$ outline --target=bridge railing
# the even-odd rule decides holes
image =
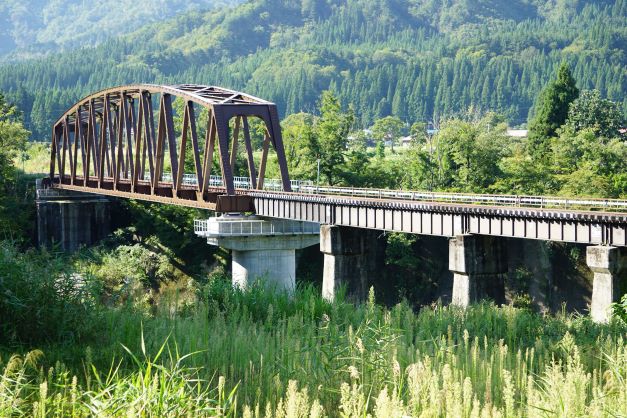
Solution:
[[[277,221],[262,219],[252,219],[250,220],[237,218],[231,221],[225,220],[216,221],[215,219],[203,219],[194,221],[194,230],[197,235],[204,236],[240,236],[263,235],[283,235],[306,234],[317,234],[320,230],[320,224],[309,222],[295,222]]]
[[[300,193],[361,197],[365,198],[386,199],[465,204],[478,204],[500,206],[549,208],[584,208],[610,210],[627,210],[627,200],[623,199],[568,198],[546,196],[506,195],[453,193],[441,192],[407,191],[392,190],[320,186],[308,186],[301,188]]]
[[[293,193],[312,195],[324,195],[347,196],[372,199],[389,199],[438,203],[475,204],[497,206],[566,209],[616,211],[627,211],[627,199],[571,198],[548,196],[456,193],[442,192],[413,191],[326,186],[317,186],[312,181],[296,180],[291,180]],[[263,186],[264,191],[282,192],[283,188],[280,179],[266,179]],[[249,177],[235,177],[235,188],[243,190],[248,190],[252,189]],[[186,174],[183,178],[183,184],[193,185],[197,184],[196,176],[192,174]],[[210,185],[214,187],[223,187],[222,177],[218,176],[211,176]],[[171,181],[171,177],[164,174],[163,181]]]
[[[264,190],[275,191],[283,191],[283,186],[282,181],[279,179],[264,179]],[[234,184],[237,189],[241,189],[248,190],[252,189],[252,185],[248,177],[234,177]],[[313,182],[305,180],[290,180],[293,191],[298,191],[305,186],[313,186]],[[184,174],[182,180],[182,184],[186,185],[195,186],[198,184],[196,176],[193,174]],[[221,176],[210,175],[209,186],[214,187],[225,187]],[[162,177],[162,181],[167,182],[171,182],[172,178],[170,174],[163,173]]]

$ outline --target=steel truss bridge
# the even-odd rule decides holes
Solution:
[[[60,117],[53,127],[49,178],[45,181],[48,187],[214,210],[218,212],[253,212],[261,216],[308,221],[327,224],[450,237],[462,234],[474,234],[620,246],[627,246],[627,200],[449,193],[417,191],[402,191],[323,186],[290,180],[276,106],[272,103],[243,93],[213,86],[187,85],[166,86],[139,84],[107,89],[93,94],[79,101]],[[265,180],[265,173],[270,147],[276,154],[281,180]],[[262,132],[261,156],[257,167],[253,158],[253,132],[251,119],[255,119],[255,127]],[[248,177],[234,177],[241,141]],[[213,174],[215,154],[220,175]]]

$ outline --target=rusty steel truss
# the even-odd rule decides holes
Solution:
[[[276,105],[246,94],[218,87],[186,84],[171,86],[140,84],[106,89],[84,98],[63,114],[53,126],[52,137],[49,186],[58,188],[210,209],[222,212],[236,212],[254,211],[253,198],[235,192],[234,174],[240,136],[243,136],[248,175],[253,189],[262,189],[270,144],[276,152],[284,191],[291,191],[290,183]],[[261,119],[264,135],[259,168],[254,163],[249,120],[252,116]],[[224,187],[211,187],[209,183],[216,145],[218,160]],[[183,183],[186,158],[191,158],[196,178],[195,184]],[[203,138],[199,138],[198,129],[199,113],[207,109],[206,133]],[[182,110],[177,106],[178,112],[173,111],[173,97],[182,99]],[[175,130],[175,119],[180,120],[180,130]]]

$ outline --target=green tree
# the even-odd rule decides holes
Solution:
[[[381,141],[379,142],[377,142],[375,146],[375,154],[377,158],[383,160],[385,157],[385,147],[383,142]]]
[[[400,118],[393,116],[389,116],[376,120],[372,128],[373,137],[378,142],[385,143],[389,141],[391,145],[391,149],[394,150],[394,145],[400,137],[404,125]]]
[[[311,179],[315,177],[316,171],[316,158],[314,154],[316,145],[314,142],[313,133],[314,116],[307,113],[298,113],[287,116],[282,122],[282,132],[288,168],[291,176],[296,179]]]
[[[310,147],[313,156],[320,160],[320,173],[327,183],[331,185],[335,184],[341,177],[348,141],[348,135],[353,124],[354,118],[354,113],[351,108],[346,112],[343,111],[339,100],[331,91],[323,91],[320,101],[320,117],[316,119],[313,129],[312,139],[310,143]]]
[[[6,189],[10,183],[14,180],[15,169],[14,162],[18,154],[25,151],[26,141],[30,133],[23,126],[21,114],[15,106],[7,102],[2,94],[0,94],[0,193],[6,193]]]
[[[410,135],[413,143],[423,143],[427,142],[428,137],[427,132],[427,124],[423,122],[416,122],[411,125],[410,131]]]
[[[503,174],[497,180],[492,188],[496,193],[519,194],[526,194],[537,195],[551,193],[555,190],[555,180],[547,164],[540,163],[532,158],[521,146],[516,146],[512,154],[505,157],[499,162],[499,167]]]
[[[576,133],[590,128],[596,135],[605,138],[612,138],[621,136],[619,131],[625,124],[625,120],[617,103],[607,99],[602,98],[599,90],[587,90],[582,92],[580,96],[572,102],[569,109],[567,123]]]
[[[17,171],[14,162],[19,154],[25,152],[26,143],[27,139],[30,134],[24,127],[22,121],[22,115],[14,105],[8,103],[2,94],[0,94],[0,231],[13,231],[19,216],[16,188],[16,175]]]
[[[578,97],[579,92],[574,79],[567,64],[563,62],[558,70],[557,77],[548,84],[540,94],[536,108],[536,113],[529,125],[529,145],[531,153],[536,157],[542,159],[546,158],[550,149],[550,145],[549,138],[555,136],[557,129],[563,125],[567,119],[570,104]]]
[[[435,173],[437,169],[432,153],[432,149],[422,143],[414,141],[407,152],[403,154],[403,166],[405,170],[405,174],[402,180],[402,184],[403,188],[418,190],[433,190],[434,187]]]
[[[492,114],[488,114],[478,121],[467,121],[456,119],[445,122],[436,136],[436,148],[434,156],[437,162],[439,175],[439,186],[451,185],[455,190],[473,192],[485,192],[502,174],[498,164],[506,151],[506,144],[508,139],[506,133],[507,126],[501,119]]]
[[[622,197],[627,195],[627,148],[621,140],[616,138],[600,141],[593,129],[588,129],[575,133],[570,127],[566,127],[557,138],[552,139],[552,161],[551,168],[559,187],[559,193],[568,196],[581,195],[601,197]]]

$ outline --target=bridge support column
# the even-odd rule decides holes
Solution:
[[[627,270],[624,265],[627,264],[627,255],[624,249],[608,246],[588,246],[586,253],[586,259],[588,267],[592,270],[594,275],[592,297],[590,311],[593,321],[599,323],[605,323],[609,321],[611,314],[610,309],[610,305],[618,300],[620,296],[621,285],[627,278]]]
[[[464,307],[485,297],[493,299],[497,303],[504,303],[504,281],[507,270],[506,262],[503,253],[502,243],[498,238],[478,235],[462,235],[452,238],[449,242],[449,268],[453,273],[453,281],[452,304]]]
[[[43,247],[55,244],[65,251],[74,251],[83,245],[91,245],[107,236],[110,232],[110,200],[102,196],[65,190],[44,188],[38,179],[36,204],[37,208],[37,222],[38,242],[39,246]]]
[[[369,290],[370,280],[376,272],[378,266],[383,266],[383,244],[378,238],[382,231],[327,225],[321,225],[320,232],[320,248],[324,255],[324,262],[322,296],[328,300],[333,300],[341,286],[345,286],[348,298],[357,301],[362,301],[366,299]],[[383,274],[380,270],[378,274]]]
[[[296,269],[295,250],[318,244],[319,225],[314,223],[275,219],[269,220],[251,216],[221,216],[195,222],[195,230],[196,234],[207,238],[209,244],[232,250],[232,286],[246,289],[259,279],[264,280],[269,286],[290,292],[295,290]]]

